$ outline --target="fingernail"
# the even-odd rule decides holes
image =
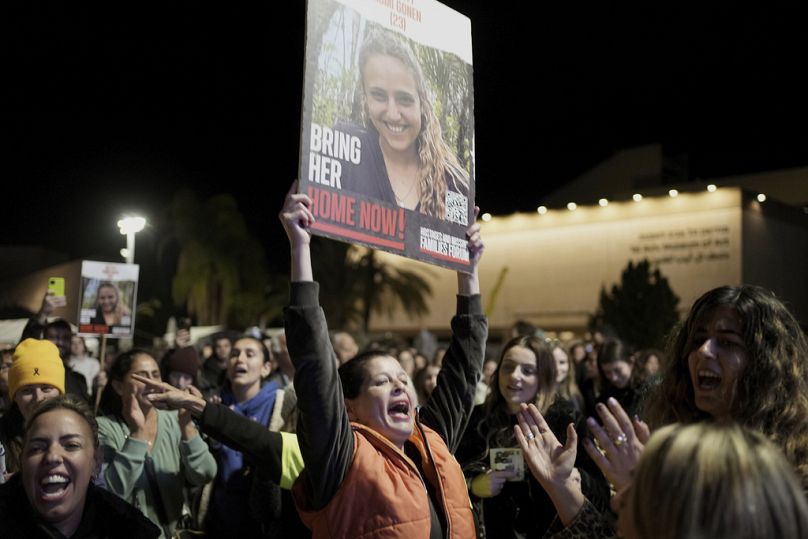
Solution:
[[[618,404],[618,402],[612,397],[611,396],[608,400],[608,403],[613,406],[619,405]]]
[[[593,427],[597,425],[597,423],[592,417],[588,417],[586,422],[587,422],[588,425]]]
[[[633,417],[634,421],[637,422],[641,422],[641,421],[638,415],[636,413]]]
[[[601,403],[599,403],[596,405],[596,409],[600,411],[604,411],[605,410],[605,406]]]

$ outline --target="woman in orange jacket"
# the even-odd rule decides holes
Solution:
[[[471,274],[458,273],[458,313],[451,322],[453,335],[433,396],[419,411],[412,383],[396,359],[380,351],[363,353],[337,369],[311,268],[309,227],[314,221],[308,196],[296,193],[293,185],[280,215],[291,244],[291,279],[290,304],[285,311],[287,346],[296,368],[295,381],[299,411],[297,432],[306,468],[294,486],[295,500],[303,521],[312,528],[314,537],[387,537],[426,538],[440,537],[467,538],[476,535],[463,473],[453,455],[468,422],[484,357],[487,323],[481,311],[477,265],[483,250],[478,224],[472,225],[467,232]]]

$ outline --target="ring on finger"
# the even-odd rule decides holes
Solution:
[[[525,436],[528,441],[534,440],[535,436],[532,432],[528,432]]]
[[[614,439],[613,441],[615,446],[619,447],[624,444],[627,440],[627,439],[626,435],[622,432],[620,432]]]

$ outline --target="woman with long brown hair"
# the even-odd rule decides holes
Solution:
[[[470,188],[469,174],[459,162],[455,154],[444,140],[440,122],[434,110],[434,101],[416,54],[406,38],[393,31],[373,26],[368,30],[359,53],[359,79],[366,131],[358,133],[362,142],[362,159],[359,166],[346,168],[343,183],[345,189],[359,192],[371,197],[442,219],[448,219],[447,203],[465,199],[463,206],[468,208],[467,199]],[[466,225],[466,219],[452,219]],[[350,131],[351,125],[337,129]]]
[[[589,425],[600,447],[588,442],[586,450],[618,491],[627,488],[649,436],[648,425],[654,430],[673,423],[690,424],[705,422],[734,423],[763,435],[781,450],[801,481],[804,488],[808,487],[808,367],[805,362],[808,352],[808,341],[796,318],[772,292],[757,286],[722,286],[709,291],[694,303],[685,321],[679,329],[663,364],[661,382],[651,392],[642,413],[649,425],[644,424],[636,417],[630,418],[616,401],[612,400],[598,409],[602,426],[590,418]],[[586,503],[580,489],[569,481],[554,485],[548,480],[548,486],[556,491],[556,508],[566,515],[564,525],[571,524]],[[571,446],[559,451],[557,440],[540,444],[555,456],[572,453]],[[527,436],[526,442],[534,444],[534,437]]]
[[[505,343],[498,367],[492,376],[490,393],[483,404],[475,408],[456,456],[463,467],[470,485],[470,492],[484,536],[502,538],[526,536],[535,537],[541,536],[555,517],[555,512],[543,489],[530,475],[522,476],[509,469],[498,470],[495,462],[502,449],[519,452],[513,430],[517,422],[517,414],[524,403],[531,403],[546,414],[553,430],[563,439],[570,425],[581,419],[571,402],[558,396],[556,381],[556,364],[550,347],[541,339],[531,336],[519,336]],[[589,496],[605,503],[608,491],[598,472],[594,465],[583,454],[578,466],[583,466],[582,481]]]

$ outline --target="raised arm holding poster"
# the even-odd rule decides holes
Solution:
[[[111,337],[132,337],[134,333],[135,315],[134,316],[139,269],[139,265],[90,261],[82,261],[79,321],[79,335],[107,335]]]
[[[474,214],[474,145],[473,82],[470,19],[433,0],[308,0],[306,58],[301,134],[300,191],[310,196],[316,222],[311,228],[317,234],[375,248],[462,271],[469,267],[465,232]]]

